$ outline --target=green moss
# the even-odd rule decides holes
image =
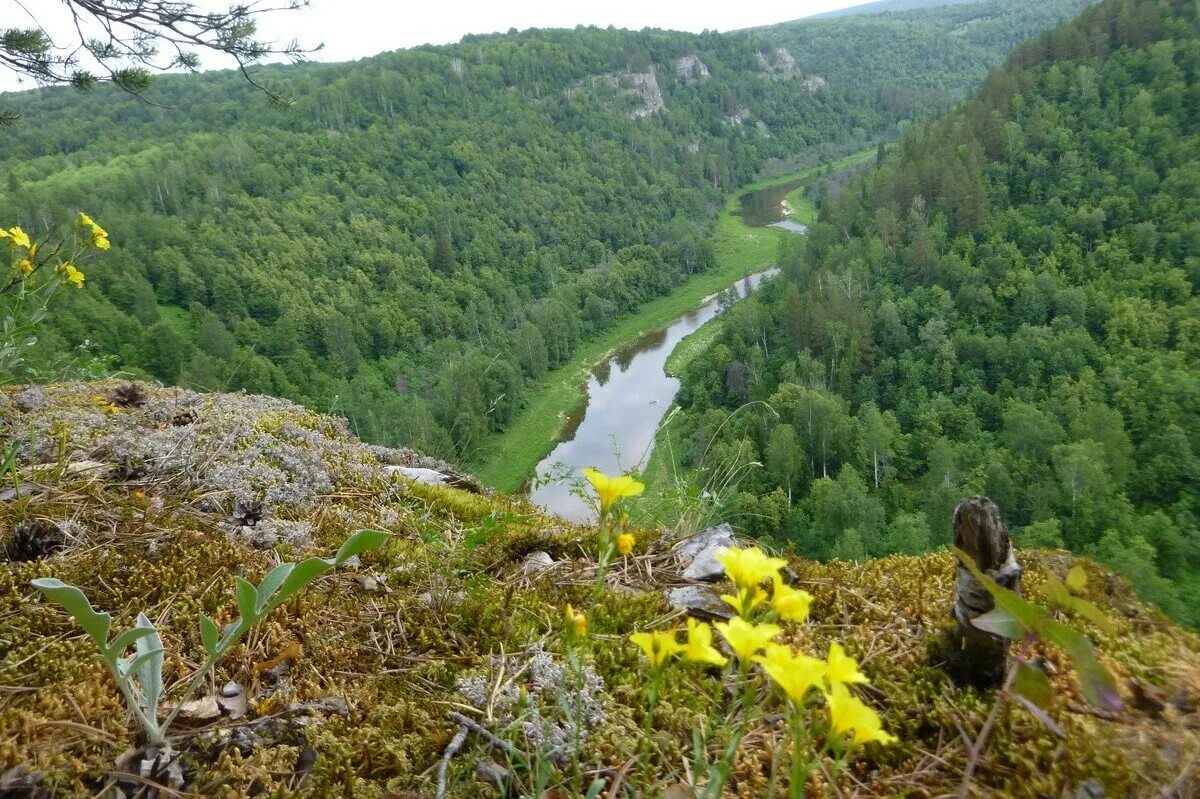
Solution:
[[[333,573],[276,612],[219,666],[214,682],[240,681],[254,698],[250,720],[287,716],[290,707],[342,697],[350,716],[320,710],[245,755],[195,734],[184,739],[185,765],[196,792],[213,796],[294,795],[376,797],[430,794],[440,754],[455,731],[444,711],[463,705],[455,680],[538,645],[562,659],[561,609],[591,605],[595,532],[542,517],[521,500],[486,497],[437,486],[395,483],[346,470],[324,503],[289,515],[312,525],[317,551],[325,551],[358,525],[385,518],[394,537],[382,551],[363,556],[360,567]],[[28,517],[71,522],[79,541],[66,551],[33,563],[0,563],[0,771],[19,764],[41,771],[56,796],[91,796],[100,789],[117,755],[138,744],[114,686],[73,621],[32,594],[28,580],[51,575],[77,584],[122,627],[143,610],[159,625],[168,651],[165,672],[172,686],[191,671],[201,651],[195,619],[201,610],[223,623],[234,615],[233,575],[259,579],[280,557],[225,536],[223,516],[207,509],[186,482],[162,477],[132,487],[55,468],[40,474],[38,491],[0,506],[0,531]],[[820,656],[837,640],[859,659],[873,684],[863,692],[901,742],[856,754],[841,784],[860,780],[859,796],[937,795],[955,791],[965,759],[958,730],[977,731],[994,697],[954,686],[938,668],[938,647],[945,642],[953,571],[949,555],[890,558],[861,565],[792,561],[801,584],[815,596],[810,623],[787,626],[786,642]],[[1134,677],[1179,699],[1158,717],[1132,705],[1115,721],[1087,713],[1064,656],[1049,647],[1036,653],[1052,666],[1059,700],[1051,715],[1069,733],[1066,746],[1021,709],[1005,709],[976,781],[980,795],[1060,796],[1088,779],[1100,779],[1111,795],[1140,795],[1140,774],[1177,774],[1200,752],[1194,707],[1200,702],[1200,640],[1138,602],[1127,583],[1089,562],[1089,597],[1114,620],[1111,636],[1078,619],[1123,687]],[[618,563],[594,610],[580,657],[604,679],[607,709],[584,749],[586,767],[620,769],[633,757],[627,778],[648,793],[682,777],[682,763],[692,758],[692,731],[701,729],[711,757],[718,756],[732,735],[729,692],[720,670],[689,665],[672,666],[653,716],[652,757],[639,757],[645,712],[645,663],[626,637],[635,630],[684,627],[666,604],[662,589],[680,582],[677,566],[653,531],[638,530],[640,560]],[[778,698],[765,693],[735,767],[729,795],[763,796],[781,707]],[[450,767],[452,795],[496,795],[475,782],[474,763],[482,756],[507,761],[474,736]],[[1027,596],[1041,602],[1047,569],[1062,574],[1075,561],[1063,552],[1021,552]],[[558,563],[543,575],[526,575],[521,564],[532,550],[547,550]],[[286,681],[274,683],[263,668],[283,658],[291,666]],[[297,758],[308,748],[317,756],[306,777],[293,773]],[[75,457],[83,444],[69,441],[63,457]],[[833,793],[814,776],[812,795]],[[569,779],[570,767],[555,771],[555,781]]]

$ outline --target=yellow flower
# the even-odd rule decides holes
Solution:
[[[781,633],[781,628],[773,624],[752,624],[739,617],[735,617],[726,623],[718,623],[714,625],[740,660],[748,662],[756,652],[762,649],[773,639]]]
[[[858,670],[858,663],[854,658],[846,655],[842,646],[834,641],[830,646],[827,658],[827,677],[831,686],[853,683],[870,683],[869,679]]]
[[[30,275],[34,271],[32,263],[27,257],[26,259],[21,260],[19,266],[23,274],[26,276]]]
[[[617,551],[623,556],[628,556],[633,550],[635,543],[635,538],[633,534],[627,533],[623,533],[617,537],[616,542]]]
[[[15,226],[4,232],[2,236],[10,239],[10,246],[14,247],[21,247],[28,248],[32,245],[29,236],[19,226]]]
[[[813,597],[808,592],[801,589],[794,589],[784,584],[781,579],[776,578],[773,593],[772,602],[781,619],[797,622],[803,622],[808,618],[810,607]]]
[[[97,395],[93,397],[94,404],[103,412],[109,415],[119,413],[119,408],[109,402],[104,396]]]
[[[765,591],[759,586],[742,590],[736,595],[723,594],[720,598],[732,607],[743,617],[747,618],[759,607],[767,601]]]
[[[599,496],[601,512],[605,513],[621,498],[640,495],[645,489],[644,484],[632,477],[627,475],[611,477],[592,467],[583,468],[584,475],[594,488]]]
[[[712,644],[712,630],[708,624],[688,618],[687,622],[688,626],[687,644],[683,654],[684,660],[722,666],[727,662],[727,658],[720,653]]]
[[[569,628],[573,631],[575,635],[581,637],[586,635],[587,631],[587,617],[582,613],[578,612],[568,603],[566,607],[564,615]]]
[[[727,576],[741,589],[753,588],[766,579],[775,577],[781,568],[786,565],[786,560],[766,556],[758,547],[742,548],[731,547],[725,549],[715,556],[723,564]]]
[[[764,655],[755,657],[754,661],[760,664],[772,681],[782,689],[797,706],[804,698],[810,689],[820,686],[826,671],[825,663],[816,658],[794,652],[787,646],[771,643],[766,646]]]
[[[110,246],[107,232],[100,226],[86,213],[79,212],[78,226],[83,227],[90,228],[92,239],[92,245],[102,250],[108,250]]]
[[[649,633],[643,632],[635,633],[630,636],[630,641],[642,649],[649,661],[652,669],[658,669],[675,655],[685,650],[685,647],[676,640],[674,631],[654,631]]]
[[[67,282],[81,289],[86,276],[76,268],[73,264],[66,262],[61,266],[61,270],[65,276]]]
[[[853,729],[853,743],[864,744],[872,741],[887,744],[896,741],[896,737],[883,730],[879,716],[875,711],[853,696],[843,684],[834,683],[831,690],[827,695],[830,716],[831,730],[835,735],[842,735]]]

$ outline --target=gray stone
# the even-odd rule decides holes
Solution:
[[[685,567],[683,575],[687,580],[712,581],[722,578],[725,569],[715,556],[725,549],[736,545],[732,528],[727,524],[721,524],[710,528],[677,544],[675,548],[681,562]]]
[[[27,413],[38,409],[45,405],[47,400],[47,394],[43,388],[36,386],[32,386],[17,393],[13,398],[13,400],[19,410]]]
[[[540,573],[553,566],[555,562],[551,556],[545,551],[538,550],[530,553],[526,558],[522,566],[522,571],[526,574],[535,574]]]
[[[682,610],[690,614],[710,618],[728,619],[734,615],[732,608],[725,604],[710,587],[698,585],[690,585],[667,590],[666,595],[668,601],[673,609]]]
[[[445,485],[448,481],[447,476],[430,468],[389,465],[383,467],[384,472],[390,475],[398,475],[418,483],[438,485]]]

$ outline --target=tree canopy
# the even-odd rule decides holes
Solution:
[[[964,494],[983,493],[1000,504],[1020,543],[1068,548],[1093,555],[1132,576],[1145,595],[1194,624],[1200,623],[1192,597],[1200,584],[1200,325],[1200,116],[1200,26],[1195,5],[1164,0],[1109,0],[1019,48],[968,101],[941,119],[912,129],[877,167],[824,198],[819,222],[780,253],[784,279],[731,310],[709,356],[692,359],[682,387],[684,440],[700,441],[719,428],[720,454],[740,453],[767,466],[752,473],[725,511],[752,531],[821,558],[913,552],[943,543],[953,505]],[[729,414],[747,400],[764,400],[779,414]],[[789,453],[803,452],[799,476],[779,443],[796,440]],[[735,391],[727,378],[734,368],[741,377]],[[761,319],[773,320],[764,337]]]

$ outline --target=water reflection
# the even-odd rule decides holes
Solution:
[[[784,220],[781,205],[788,194],[796,189],[809,183],[812,177],[795,180],[742,194],[739,198],[740,215],[746,226],[761,227],[776,225]]]
[[[588,380],[585,404],[568,418],[562,441],[537,467],[538,478],[545,478],[560,465],[572,478],[585,466],[593,466],[611,474],[642,464],[648,459],[658,425],[669,408],[679,387],[679,381],[664,372],[664,362],[680,341],[718,313],[718,299],[714,297],[698,308],[682,316],[666,328],[649,332],[621,347],[595,369]],[[571,493],[569,482],[559,481],[534,488],[531,492],[532,501],[550,512],[572,521],[586,521],[593,515],[587,504]],[[778,272],[773,269],[753,275],[737,283],[738,294],[743,297],[756,289],[764,278]]]

